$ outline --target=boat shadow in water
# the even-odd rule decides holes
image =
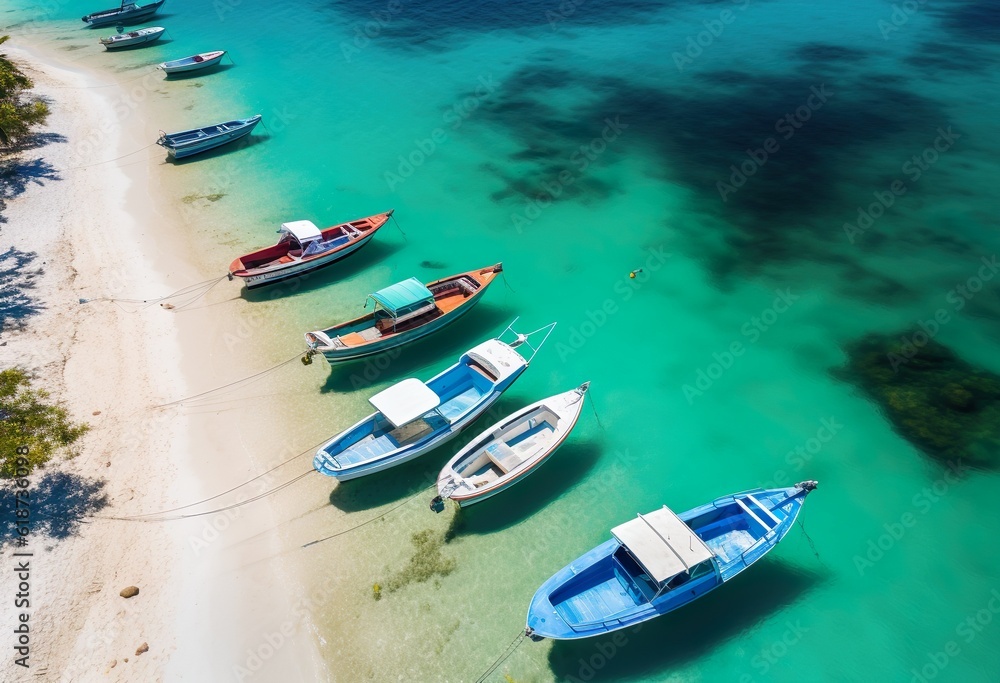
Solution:
[[[220,63],[215,65],[188,72],[182,72],[164,75],[166,82],[177,82],[196,79],[205,76],[226,71],[235,68],[235,64],[227,63]]]
[[[584,479],[600,459],[605,450],[601,442],[588,440],[584,442],[570,443],[563,446],[535,472],[506,491],[475,505],[456,511],[447,535],[448,542],[463,535],[496,533],[516,525],[539,512]]]
[[[590,680],[597,677],[602,681],[630,680],[664,675],[672,668],[694,660],[800,599],[827,579],[824,574],[774,559],[767,559],[752,567],[737,581],[720,587],[690,605],[624,631],[577,641],[555,641],[549,653],[549,664],[557,680]],[[601,663],[599,671],[594,663]]]
[[[242,288],[241,295],[248,302],[263,302],[307,293],[324,288],[330,285],[353,277],[378,264],[398,250],[397,245],[383,241],[372,241],[364,247],[329,265],[301,276],[254,289]]]
[[[265,130],[263,134],[256,128],[250,134],[218,147],[186,157],[178,159],[166,156],[164,163],[176,166],[183,166],[188,164],[233,154],[266,142],[272,137]]]
[[[522,397],[502,397],[494,406],[451,441],[412,461],[387,470],[336,485],[329,496],[330,504],[348,513],[377,508],[416,497],[407,507],[407,514],[434,516],[428,505],[437,492],[432,488],[442,467],[452,457],[475,435],[504,416],[513,412],[527,403]]]
[[[449,365],[458,361],[460,355],[479,343],[493,337],[514,316],[508,308],[484,303],[444,328],[430,334],[422,339],[382,353],[354,361],[337,364],[332,368],[327,380],[321,389],[322,393],[367,390],[378,384],[414,376],[424,380],[430,379],[433,371],[423,369],[443,362]],[[319,358],[314,362],[324,362]]]

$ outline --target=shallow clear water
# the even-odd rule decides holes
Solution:
[[[427,280],[503,260],[509,287],[498,281],[474,314],[380,368],[363,364],[339,370],[283,399],[299,431],[321,438],[361,418],[369,393],[405,376],[428,377],[517,316],[526,330],[559,321],[551,340],[500,404],[506,411],[591,380],[596,415],[588,409],[570,441],[538,474],[504,495],[460,514],[431,515],[423,495],[378,523],[299,553],[313,580],[337,579],[314,613],[325,657],[338,680],[474,680],[518,633],[533,590],[562,565],[606,538],[611,525],[665,503],[680,511],[735,490],[812,478],[821,482],[801,515],[816,550],[798,530],[740,579],[687,608],[614,640],[521,645],[493,679],[683,681],[995,680],[1000,667],[1000,562],[996,472],[968,471],[949,484],[945,469],[899,437],[874,405],[831,373],[845,361],[842,347],[867,333],[905,330],[943,308],[951,315],[936,337],[975,364],[1000,373],[997,280],[991,276],[959,312],[948,295],[998,252],[996,97],[1000,10],[989,2],[930,2],[913,11],[857,0],[827,6],[797,2],[406,2],[192,3],[170,0],[157,24],[169,27],[173,42],[120,56],[131,67],[210,49],[229,49],[238,66],[164,88],[163,129],[262,112],[272,136],[253,146],[176,168],[184,192],[225,192],[219,202],[196,202],[184,226],[224,265],[235,254],[270,241],[279,222],[303,217],[326,224],[395,207],[405,238],[390,225],[365,251],[301,285],[252,296],[255,343],[279,360],[301,346],[301,332],[355,315],[369,291],[413,275]],[[454,449],[447,447],[408,466],[332,491],[332,480],[315,482],[307,498],[290,502],[289,546],[365,520],[425,486]],[[387,585],[411,558],[410,534],[427,528],[449,539],[439,551],[455,571],[372,598],[372,583]],[[97,38],[67,21],[95,8],[74,0],[47,19],[62,48]],[[868,208],[896,182],[899,190],[888,209]],[[859,207],[881,216],[858,225]],[[84,58],[113,69],[110,56]]]

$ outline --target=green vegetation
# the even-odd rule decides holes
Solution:
[[[415,551],[406,567],[391,576],[385,583],[385,590],[392,592],[396,591],[411,583],[418,583],[425,582],[433,578],[446,576],[455,570],[456,564],[454,559],[444,557],[441,551],[444,544],[444,538],[435,535],[431,529],[427,529],[413,534],[411,538]],[[382,596],[380,590],[376,599]]]
[[[32,81],[25,75],[4,55],[0,55],[0,145],[9,146],[29,133],[34,127],[44,123],[49,113],[48,105],[42,101],[25,99],[25,92],[34,86]],[[0,40],[0,44],[7,41],[10,36],[2,36]]]
[[[182,201],[187,204],[191,204],[198,200],[203,199],[213,203],[218,201],[226,195],[225,193],[215,193],[204,195],[195,193],[195,194],[188,195],[182,198]]]
[[[49,401],[49,394],[43,390],[32,388],[29,376],[21,369],[13,368],[0,371],[0,458],[0,478],[11,478],[15,476],[17,458],[22,457],[28,461],[28,471],[43,465],[59,452],[71,446],[89,427],[85,424],[76,424],[70,420],[65,409]]]
[[[862,388],[880,407],[897,432],[929,456],[943,462],[964,461],[973,467],[998,467],[997,454],[1000,450],[1000,377],[973,367],[942,344],[929,340],[918,346],[909,340],[927,338],[921,331],[900,335],[869,335],[847,348],[848,364],[838,375]]]

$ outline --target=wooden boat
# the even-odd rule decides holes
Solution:
[[[321,230],[310,221],[295,221],[282,224],[278,232],[282,235],[275,245],[239,257],[231,263],[229,269],[230,275],[241,278],[249,290],[309,273],[346,257],[369,243],[378,230],[385,225],[394,213],[390,211],[351,221]]]
[[[136,5],[134,0],[122,0],[120,7],[95,12],[82,17],[82,21],[93,27],[99,27],[108,25],[137,23],[149,18],[158,11],[166,0],[162,0],[144,5]]]
[[[172,74],[189,72],[204,69],[218,64],[227,53],[224,51],[212,51],[162,63],[158,67],[168,75]]]
[[[134,47],[153,42],[159,39],[165,31],[165,27],[147,27],[132,31],[102,38],[98,40],[108,51],[113,50]]]
[[[330,363],[350,360],[378,353],[421,338],[453,322],[474,307],[498,273],[502,272],[502,264],[458,274],[423,285],[416,277],[395,284],[369,295],[365,305],[370,301],[374,302],[372,312],[358,318],[321,330],[305,333],[306,342],[313,352],[322,353]]]
[[[612,538],[561,569],[536,591],[528,611],[526,634],[536,639],[579,639],[611,632],[647,621],[689,603],[735,577],[774,548],[793,526],[807,495],[816,488],[816,481],[804,481],[792,487],[754,490],[723,497],[678,515],[665,506],[612,529]]]
[[[496,402],[500,397],[526,369],[551,332],[554,323],[528,334],[514,334],[512,322],[500,336],[482,343],[463,354],[459,361],[425,383],[413,378],[404,380],[376,394],[368,400],[377,411],[332,438],[319,449],[314,459],[314,467],[321,473],[344,481],[375,473],[409,461],[451,440]],[[531,346],[530,337],[542,333],[546,334],[537,346]],[[518,349],[523,345],[531,348],[531,354],[525,358]],[[502,339],[509,331],[515,338],[508,342]]]
[[[443,508],[443,500],[449,498],[463,507],[485,500],[509,488],[535,471],[561,446],[578,421],[589,381],[577,388],[539,401],[497,422],[474,439],[449,461],[442,470],[437,480],[438,496],[431,502],[431,508],[438,512]]]
[[[235,120],[204,127],[172,133],[167,133],[160,131],[161,135],[156,144],[166,148],[170,157],[179,159],[197,154],[227,144],[250,134],[263,117],[260,115],[255,115],[250,118]]]

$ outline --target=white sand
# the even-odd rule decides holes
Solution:
[[[208,497],[251,478],[275,462],[255,464],[254,436],[241,410],[209,412],[153,407],[258,371],[260,364],[230,352],[220,341],[232,318],[248,314],[246,301],[227,302],[239,292],[234,284],[222,281],[210,300],[223,305],[182,311],[103,302],[77,303],[79,297],[160,295],[213,276],[188,257],[177,211],[154,199],[176,168],[158,163],[165,156],[155,146],[117,162],[73,170],[77,166],[122,156],[155,140],[156,127],[141,108],[121,117],[119,87],[92,88],[109,80],[60,63],[61,56],[14,40],[3,48],[35,78],[38,92],[52,101],[48,129],[67,138],[26,153],[25,160],[40,159],[59,170],[58,179],[42,180],[8,203],[0,237],[0,248],[37,252],[42,269],[33,294],[45,307],[20,330],[4,332],[0,366],[19,365],[36,373],[40,384],[65,402],[75,419],[88,421],[93,429],[81,441],[79,457],[47,468],[89,479],[105,479],[109,504],[97,515],[130,515],[163,510]],[[75,535],[56,541],[34,537],[31,670],[7,675],[9,656],[2,666],[2,680],[79,681],[327,681],[316,643],[298,581],[285,568],[270,500],[231,511],[183,521],[152,523],[92,520],[79,526]],[[266,481],[273,485],[309,466],[306,458]],[[14,624],[12,600],[2,600],[0,625]],[[129,584],[140,587],[139,596],[126,600],[118,592]],[[305,442],[290,444],[286,457],[310,446]],[[149,651],[136,657],[137,646],[147,641]],[[219,498],[218,505],[233,503],[238,497]],[[254,486],[243,497],[260,492]]]

